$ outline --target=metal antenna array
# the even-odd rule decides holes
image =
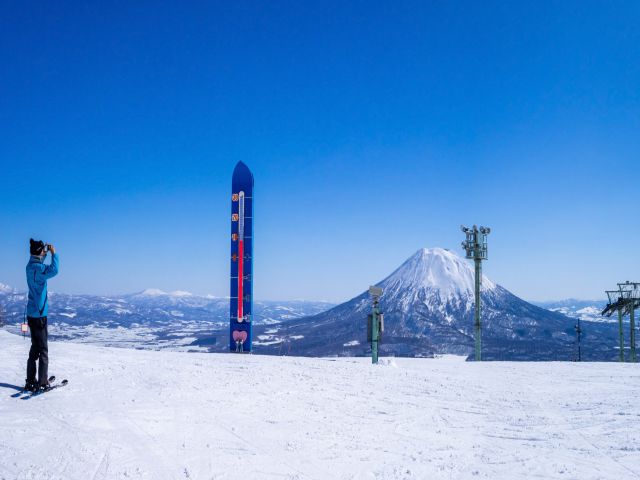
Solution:
[[[475,361],[481,361],[481,293],[482,271],[481,261],[488,259],[487,240],[487,235],[491,232],[490,228],[481,226],[479,229],[475,224],[471,229],[461,225],[461,231],[466,234],[466,238],[462,245],[463,249],[466,250],[466,259],[473,259],[475,264],[475,312],[474,316],[475,322]]]
[[[601,315],[610,317],[614,312],[618,312],[620,361],[624,362],[624,346],[623,323],[623,317],[628,314],[630,318],[630,362],[636,362],[635,320],[635,309],[640,308],[640,283],[627,281],[623,283],[618,283],[618,290],[612,290],[606,291],[608,298],[608,303]]]

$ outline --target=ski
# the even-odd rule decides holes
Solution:
[[[53,384],[46,388],[37,390],[38,391],[33,392],[29,395],[22,397],[23,400],[25,400],[38,396],[42,395],[58,388],[66,386],[68,384],[68,380],[64,379],[59,383]]]
[[[29,390],[27,390],[23,387],[21,390],[11,396],[11,397],[16,398],[26,394],[26,395],[30,396],[30,394],[34,393],[33,391]],[[50,384],[54,382],[55,382],[56,378],[55,376],[50,376],[48,379],[48,383]]]

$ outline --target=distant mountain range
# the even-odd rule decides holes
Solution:
[[[51,337],[66,340],[143,348],[211,349],[215,341],[215,332],[228,327],[229,309],[229,299],[224,297],[198,296],[185,291],[165,292],[155,289],[148,289],[139,293],[115,296],[74,295],[51,292],[49,297],[50,305],[49,321]],[[271,325],[313,315],[332,307],[330,302],[300,301],[255,301],[254,306],[254,325]],[[0,284],[0,323],[4,323],[9,331],[18,332],[23,318],[27,294],[15,290],[7,285]],[[228,338],[224,335],[225,345]]]
[[[203,351],[228,351],[229,298],[193,295],[183,291],[167,292],[150,289],[134,294],[114,296],[76,295],[51,293],[50,334],[52,338],[140,348],[166,348]],[[380,305],[385,314],[385,329],[381,346],[381,355],[424,356],[446,353],[471,355],[473,351],[474,272],[471,264],[445,248],[420,249],[390,275],[377,284],[384,290]],[[617,325],[599,316],[602,304],[575,300],[542,303],[538,306],[524,301],[483,275],[482,288],[483,358],[510,360],[573,360],[577,351],[575,329],[576,318],[583,320],[583,359],[616,360]],[[372,306],[368,293],[362,294],[338,306],[324,302],[294,301],[263,301],[254,303],[254,353],[317,356],[344,355],[350,356],[369,355],[370,348],[366,341],[366,318]],[[25,294],[0,283],[0,322],[4,321],[8,330],[18,333],[26,299]]]
[[[536,305],[549,310],[561,313],[572,318],[579,318],[583,321],[596,322],[602,322],[609,323],[618,320],[608,317],[604,317],[600,314],[607,304],[607,300],[587,300],[567,299],[566,300],[539,302],[531,302]]]

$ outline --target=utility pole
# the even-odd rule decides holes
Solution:
[[[578,318],[577,321],[575,328],[577,339],[577,361],[581,363],[581,336],[582,330],[580,324],[580,318]]]
[[[475,271],[475,286],[474,290],[475,298],[474,324],[475,330],[475,361],[481,361],[481,295],[482,273],[482,260],[488,259],[487,241],[486,237],[491,232],[490,228],[481,226],[479,229],[475,224],[472,228],[468,228],[462,225],[461,230],[466,236],[466,240],[462,242],[462,246],[466,253],[466,259],[474,259]]]
[[[370,286],[369,292],[373,300],[373,305],[372,312],[368,317],[368,325],[369,341],[371,342],[372,364],[378,364],[378,350],[380,335],[383,329],[383,315],[379,310],[379,299],[383,292],[382,288],[374,286]]]

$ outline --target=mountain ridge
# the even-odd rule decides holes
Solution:
[[[449,250],[437,247],[420,249],[376,285],[382,287],[381,307],[385,313],[385,330],[380,354],[404,356],[430,356],[440,353],[468,355],[473,351],[474,270],[472,264]],[[181,337],[182,344],[215,351],[227,351],[229,299],[225,297],[198,296],[183,291],[167,292],[157,289],[148,289],[133,294],[112,296],[71,295],[52,292],[51,325],[65,325],[64,332],[52,332],[70,338],[104,332],[104,328],[139,331],[145,343],[149,337],[168,339]],[[255,301],[254,352],[270,354],[293,354],[307,356],[345,355],[350,356],[367,355],[369,350],[366,340],[366,319],[372,305],[367,291],[339,305],[320,302],[283,302]],[[564,311],[553,312],[524,301],[483,274],[482,290],[483,358],[515,360],[571,360],[575,354],[575,319],[564,315]],[[599,359],[614,359],[616,333],[609,322],[591,323],[582,327],[586,358]],[[27,296],[6,286],[0,293],[0,313],[10,325],[19,325]],[[114,342],[115,336],[110,331],[109,340]]]

